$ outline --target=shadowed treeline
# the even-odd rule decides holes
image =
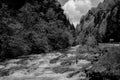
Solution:
[[[19,0],[3,0],[2,2],[1,0],[0,17],[0,58],[3,59],[16,57],[21,55],[32,54],[36,54],[43,53],[55,50],[64,49],[68,47],[69,46],[73,45],[74,39],[74,26],[70,24],[63,12],[63,11],[61,8],[61,6],[57,0],[41,0],[43,1],[35,0],[27,0],[23,1]]]

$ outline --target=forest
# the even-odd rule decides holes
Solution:
[[[27,0],[23,1],[19,0],[15,1],[17,0],[8,1],[10,0],[3,0],[1,4],[0,13],[0,59],[15,58],[19,56],[31,54],[37,54],[49,52],[54,50],[58,50],[66,48],[73,45],[74,41],[74,34],[75,29],[73,25],[70,24],[68,19],[67,18],[64,14],[58,1],[54,0],[45,0],[41,1],[37,0]]]

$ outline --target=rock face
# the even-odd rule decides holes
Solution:
[[[77,41],[76,39],[77,43],[87,43],[91,44],[94,43],[95,45],[95,42],[109,42],[110,39],[112,39],[116,42],[119,42],[120,41],[120,37],[119,34],[120,36],[119,30],[120,32],[120,0],[104,0],[103,3],[100,3],[97,8],[93,8],[90,10],[88,12],[85,16],[82,17],[79,26],[78,24],[76,29]],[[92,39],[94,40],[91,40]]]

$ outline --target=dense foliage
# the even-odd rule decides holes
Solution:
[[[94,63],[93,68],[89,71],[88,72],[88,73],[90,80],[120,80],[120,48],[118,47],[113,47],[109,48],[105,48],[101,51],[103,52],[103,56],[100,57],[96,63]]]
[[[48,52],[53,50],[57,50],[66,48],[69,46],[73,45],[74,39],[73,35],[74,33],[74,26],[70,24],[63,12],[59,3],[57,0],[41,0],[43,1],[32,0],[28,1],[26,0],[23,5],[17,6],[12,6],[8,3],[7,2],[7,0],[6,1],[6,3],[2,2],[0,10],[0,59],[12,58],[15,57],[23,55],[32,54],[36,54]],[[19,4],[18,2],[17,4]]]

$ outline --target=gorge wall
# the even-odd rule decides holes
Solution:
[[[99,4],[96,8],[91,8],[93,9],[89,10],[87,14],[83,16],[82,17],[80,21],[80,23],[81,24],[77,25],[76,29],[77,43],[82,43],[82,44],[86,43],[91,44],[98,42],[109,42],[110,39],[114,39],[114,42],[119,42],[120,40],[120,31],[119,33],[120,29],[120,0],[104,0],[103,2]]]

